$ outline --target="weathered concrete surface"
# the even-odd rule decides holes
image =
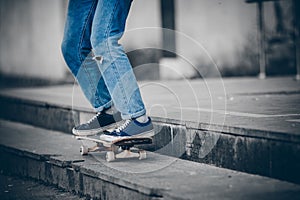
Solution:
[[[135,159],[119,161],[108,163],[104,161],[105,156],[104,152],[96,153],[85,157],[81,157],[78,150],[81,142],[76,140],[69,135],[21,124],[4,121],[1,121],[0,126],[1,141],[0,142],[1,160],[0,164],[1,170],[23,176],[28,177],[58,186],[67,190],[86,195],[90,197],[102,199],[157,199],[161,198],[166,199],[252,199],[256,198],[261,199],[300,199],[300,186],[282,181],[220,168],[152,153],[149,153],[149,158],[145,160],[141,161]]]
[[[258,80],[254,78],[192,80],[173,81],[163,82],[141,82],[140,87],[149,113],[152,117],[155,124],[156,133],[154,145],[147,147],[150,151],[210,164],[217,166],[280,179],[300,183],[300,174],[298,170],[300,166],[300,131],[300,83],[288,77],[284,78],[272,78],[265,80]],[[73,126],[81,121],[85,121],[93,115],[93,111],[83,96],[78,86],[65,85],[63,86],[4,90],[0,91],[1,110],[0,114],[1,118],[27,123],[53,130],[57,130],[70,133]]]
[[[254,78],[222,79],[213,79],[189,81],[190,80],[159,82],[141,82],[140,85],[144,101],[148,109],[148,113],[157,121],[184,124],[188,123],[189,127],[214,130],[214,129],[232,133],[263,137],[270,137],[277,135],[274,139],[284,139],[285,133],[289,133],[296,138],[300,135],[300,107],[299,103],[300,97],[300,82],[295,81],[289,77],[284,78],[272,78],[265,80],[258,80]],[[67,85],[61,86],[7,90],[0,91],[1,96],[7,96],[39,102],[45,105],[52,105],[69,109],[84,111],[93,111],[80,90],[78,86]],[[265,134],[260,133],[254,134],[258,131],[264,131]]]
[[[0,198],[3,200],[8,200],[12,199],[17,200],[23,200],[27,199],[34,200],[58,200],[62,199],[67,200],[83,200],[87,198],[77,196],[71,193],[60,190],[54,187],[49,186],[45,186],[45,185],[38,182],[27,179],[21,179],[17,177],[12,177],[1,174],[0,177]]]

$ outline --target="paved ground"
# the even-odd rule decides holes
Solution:
[[[205,123],[209,125],[213,125],[235,127],[243,129],[261,130],[271,132],[287,133],[300,135],[300,81],[296,81],[291,77],[281,77],[279,78],[269,78],[265,80],[259,80],[255,78],[212,79],[204,80],[192,80],[145,82],[140,82],[141,91],[149,114],[155,117],[183,121],[188,121]],[[80,89],[77,85],[64,85],[60,86],[6,90],[2,90],[0,94],[4,94],[17,97],[37,100],[67,107],[78,108],[85,110],[92,111],[90,106],[83,96]]]
[[[80,198],[80,197],[67,192],[63,191],[51,186],[46,186],[38,182],[27,179],[22,179],[15,177],[8,176],[1,174],[0,175],[0,199],[3,200],[39,200],[62,200],[60,199],[69,200],[83,200],[86,198]]]

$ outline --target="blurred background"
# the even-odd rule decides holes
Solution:
[[[266,76],[297,75],[297,51],[299,11],[299,7],[296,0],[267,1],[243,0],[190,0],[186,1],[176,0],[134,0],[128,19],[126,32],[121,42],[124,46],[134,68],[138,80],[157,80],[191,78],[216,77],[220,73],[222,77],[243,76],[258,76],[263,68]],[[0,0],[0,7],[0,78],[2,86],[25,85],[39,85],[57,83],[73,82],[73,78],[65,64],[60,50],[68,1],[64,0]],[[169,62],[181,75],[175,74],[163,68]],[[214,60],[218,67],[218,74],[213,68],[213,63],[209,56]],[[176,31],[171,33],[160,28],[166,28]],[[199,45],[191,45],[187,38]],[[204,48],[210,56],[202,52]],[[160,49],[169,49],[164,52]],[[183,62],[186,58],[189,62]]]

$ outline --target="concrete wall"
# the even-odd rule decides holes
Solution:
[[[216,76],[217,73],[209,56],[215,61],[219,68],[232,67],[242,65],[246,68],[253,68],[253,56],[257,54],[256,35],[256,4],[247,4],[243,1],[237,0],[200,0],[191,0],[185,1],[179,0],[175,0],[176,24],[176,38],[178,59],[162,64],[171,65],[166,69],[160,68],[163,77],[166,76],[172,77],[170,70],[172,68],[189,77],[195,76],[195,69],[204,76]],[[127,25],[127,32],[122,41],[128,51],[141,48],[149,47],[158,48],[162,47],[161,37],[160,4],[159,0],[139,0],[134,2],[130,13]],[[185,59],[194,66],[190,66],[184,61]]]
[[[177,0],[177,29],[192,38],[202,46],[213,59],[220,68],[238,65],[241,60],[241,55],[247,46],[251,45],[253,51],[256,51],[256,7],[252,4],[250,5],[240,0],[223,0],[219,1],[213,0],[189,0],[189,2]],[[206,53],[199,47],[196,49],[196,46],[187,41],[183,36],[178,39],[178,53],[187,55],[188,58],[198,67],[212,66],[212,64]],[[193,45],[195,48],[189,48]]]
[[[217,76],[219,72],[223,75],[257,75],[259,72],[257,30],[257,7],[256,3],[248,4],[241,0],[190,0],[186,1],[180,0],[175,0],[176,24],[176,32],[177,53],[179,56],[175,61],[161,62],[160,71],[161,78],[172,78],[172,69],[179,72],[183,75],[189,77],[200,76],[196,74],[201,72],[201,76]],[[265,11],[264,18],[266,28],[267,60],[267,74],[291,74],[295,73],[294,56],[293,32],[293,5],[291,0],[277,2],[281,10],[281,18],[276,17],[274,1],[264,2],[264,7]],[[147,47],[162,48],[161,36],[160,5],[160,0],[135,0],[128,21],[127,32],[124,37],[123,42],[128,51]],[[281,22],[283,30],[280,32],[277,26]],[[219,68],[216,68],[209,57],[213,59]],[[165,70],[163,65],[169,65]]]
[[[240,74],[258,73],[257,37],[256,16],[256,4],[247,4],[242,0],[175,0],[176,10],[176,32],[177,52],[180,56],[176,62],[172,62],[172,68],[177,68],[190,77],[195,76],[195,69],[182,61],[183,58],[191,62],[203,76],[214,76],[216,72],[209,56],[216,62],[220,70],[233,69]],[[63,60],[60,50],[60,45],[62,37],[66,7],[66,0],[0,0],[1,13],[0,24],[1,43],[0,48],[0,73],[33,77],[40,77],[48,79],[63,79],[68,71]],[[121,41],[127,51],[131,51],[143,48],[162,48],[161,35],[160,0],[134,0],[127,23],[127,31]],[[276,22],[274,15],[274,2],[266,2],[265,6],[266,12],[265,17],[268,33],[273,35]],[[289,8],[283,11],[284,20],[289,14]],[[149,61],[157,59],[157,55],[150,56]],[[290,4],[290,0],[280,2],[280,4]],[[170,69],[165,72],[170,74]],[[140,55],[143,57],[148,55]]]
[[[65,76],[66,68],[61,55],[60,46],[63,30],[64,17],[65,1],[61,0],[1,0],[0,3],[0,33],[1,37],[0,54],[0,71],[2,74],[27,77],[33,77],[56,80],[61,79]]]

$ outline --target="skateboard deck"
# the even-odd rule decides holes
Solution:
[[[96,143],[96,145],[91,147],[86,147],[88,146],[83,145],[80,147],[80,151],[81,155],[86,155],[90,152],[105,151],[107,151],[106,156],[106,161],[110,162],[118,158],[133,158],[146,159],[146,151],[140,149],[134,148],[135,145],[150,144],[152,143],[152,138],[148,137],[125,138],[117,139],[112,141],[100,140],[99,135],[96,135],[92,136],[75,136],[76,139],[81,140],[85,140],[90,141]],[[121,148],[121,153],[120,151]]]

